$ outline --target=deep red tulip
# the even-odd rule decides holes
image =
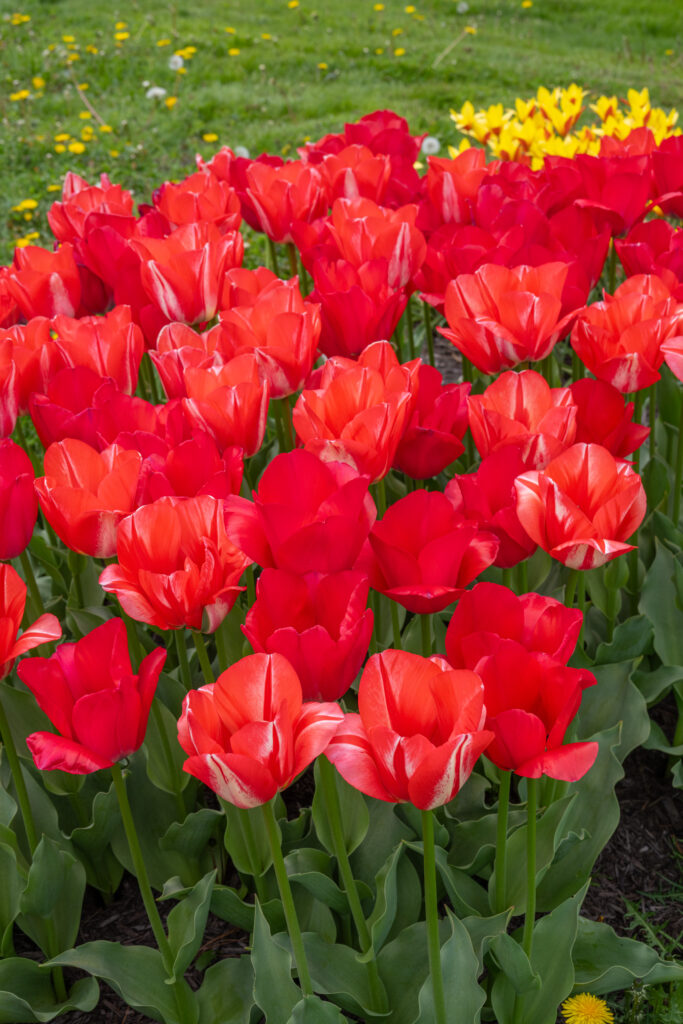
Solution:
[[[359,714],[346,714],[325,754],[348,783],[367,795],[389,802],[409,802],[422,810],[429,810],[449,802],[467,780],[479,756],[492,739],[492,733],[483,729],[485,715],[482,681],[471,671],[453,670],[441,657],[425,658],[408,652],[388,650],[369,658],[361,678],[358,697]]]
[[[652,152],[651,165],[659,205],[668,213],[672,213],[679,218],[683,217],[683,143],[680,136],[671,136],[662,141]]]
[[[133,195],[119,185],[113,185],[106,174],[100,175],[100,185],[91,185],[79,175],[69,171],[65,176],[62,192],[62,199],[53,203],[46,215],[51,229],[57,241],[77,243],[85,236],[87,229],[87,217],[94,212],[107,215],[133,217]]]
[[[646,495],[640,478],[627,463],[617,461],[608,450],[597,444],[575,444],[549,463],[544,471],[524,473],[516,481],[518,516],[528,535],[554,558],[571,568],[592,569],[632,549],[633,545],[625,543],[643,521],[646,509]]]
[[[42,615],[18,636],[24,614],[27,592],[26,585],[14,568],[7,564],[0,564],[0,679],[9,673],[16,658],[43,643],[58,640],[62,634],[60,623],[53,614],[47,613]]]
[[[495,561],[499,542],[492,534],[480,531],[475,523],[465,520],[443,493],[416,490],[390,506],[381,521],[376,522],[369,537],[374,557],[370,574],[371,586],[413,612],[424,613],[438,612],[457,599],[468,584]]]
[[[423,363],[418,370],[419,384],[416,403],[399,442],[394,459],[394,467],[415,479],[426,479],[438,474],[459,457],[464,451],[462,439],[468,424],[467,397],[472,386],[468,383],[443,385],[441,373],[433,367]]]
[[[546,655],[531,652],[513,640],[500,640],[494,652],[481,658],[476,669],[484,684],[484,699],[486,707],[486,728],[494,732],[494,739],[485,751],[487,757],[500,768],[528,778],[538,778],[542,775],[574,782],[583,777],[595,761],[599,747],[598,742],[582,742],[563,745],[564,736],[579,707],[584,687],[596,684],[595,676],[586,671],[565,667]]]
[[[309,222],[325,214],[329,206],[328,191],[324,178],[318,169],[298,161],[293,161],[276,168],[257,161],[252,161],[246,171],[247,196],[255,213],[257,230],[261,230],[272,240],[278,242],[293,242],[292,227],[297,220]]]
[[[306,448],[324,461],[344,461],[374,481],[386,475],[392,464],[399,441],[414,406],[418,383],[419,359],[400,365],[389,342],[377,342],[364,349],[356,363],[341,357],[330,359],[324,366],[314,389],[303,391],[294,408],[293,422],[297,435]]]
[[[569,388],[551,388],[541,375],[532,370],[526,370],[518,373],[510,371],[502,374],[480,395],[468,397],[469,424],[475,444],[482,457],[509,445],[518,447],[526,467],[541,468],[575,440],[577,411]]]
[[[339,198],[351,199],[366,198],[376,203],[381,203],[386,192],[391,174],[391,161],[387,154],[375,155],[368,147],[356,144],[347,146],[334,153],[325,153],[319,167],[327,183],[330,203]]]
[[[229,538],[254,561],[263,567],[274,567],[298,574],[313,572],[336,573],[353,568],[376,516],[375,505],[368,491],[368,479],[341,462],[324,463],[307,451],[295,450],[275,457],[263,473],[253,502],[237,496],[226,499],[226,527]]]
[[[19,310],[9,287],[9,280],[12,275],[11,268],[4,266],[0,266],[0,330],[14,325],[19,320]]]
[[[55,342],[61,352],[66,365],[88,367],[101,376],[113,378],[120,390],[131,395],[136,388],[140,363],[145,350],[144,338],[141,330],[132,320],[130,307],[118,306],[103,316],[75,319],[61,315],[52,320],[52,330],[56,336]]]
[[[683,337],[678,337],[663,343],[661,350],[664,355],[665,361],[674,375],[681,381],[683,381]]]
[[[569,609],[561,602],[534,592],[520,595],[501,585],[482,581],[463,594],[454,611],[446,633],[446,656],[453,667],[475,669],[480,659],[495,652],[502,640],[513,640],[531,652],[546,654],[558,663],[567,664],[579,638],[583,615],[578,609]]]
[[[243,462],[241,449],[233,447],[225,449],[221,456],[213,440],[203,432],[195,431],[193,437],[174,446],[164,441],[146,455],[142,463],[136,499],[136,505],[148,504],[164,496],[193,497],[204,493],[220,499],[239,492],[243,475]],[[139,438],[133,437],[130,443],[139,447]]]
[[[445,302],[445,314],[450,328],[438,329],[483,373],[496,373],[526,360],[541,360],[551,352],[555,344],[569,329],[574,314],[562,317],[562,294],[568,271],[567,263],[553,262],[534,267],[520,266],[510,269],[487,263],[471,275],[462,275],[448,285]]]
[[[34,473],[31,460],[21,447],[7,437],[0,441],[0,559],[10,559],[19,556],[29,544],[37,518],[37,500],[34,490]]]
[[[430,157],[428,162],[427,181],[426,185],[429,201],[438,218],[438,224],[448,224],[453,223],[464,224],[472,222],[473,206],[480,186],[487,173],[485,150],[472,146],[453,159]]]
[[[352,264],[356,269],[373,260],[382,260],[387,262],[387,282],[390,288],[397,289],[408,285],[422,264],[426,253],[426,244],[423,234],[415,225],[417,206],[407,205],[397,210],[390,210],[379,206],[370,200],[362,199],[337,199],[333,205],[329,225],[329,233],[337,249],[340,258]]]
[[[278,653],[287,658],[298,674],[305,700],[337,700],[347,691],[357,674],[367,653],[373,626],[373,613],[367,606],[369,583],[367,577],[357,572],[346,572],[327,575],[314,574],[298,575],[281,570],[265,569],[258,578],[256,600],[247,614],[243,631],[255,652]]]
[[[16,325],[4,330],[0,330],[0,351],[4,360],[6,352],[16,368],[16,380],[18,411],[23,414],[28,411],[28,404],[31,394],[45,392],[54,374],[66,365],[65,357],[53,337],[50,320],[46,317],[33,317],[24,325]],[[9,389],[8,379],[12,375],[7,370],[3,387]]]
[[[506,568],[516,565],[536,551],[536,544],[528,535],[517,517],[516,504],[515,478],[529,468],[522,457],[520,449],[513,445],[507,445],[484,457],[475,473],[456,475],[445,488],[445,494],[456,510],[467,519],[474,521],[479,529],[495,535],[499,542],[499,548],[493,565]]]
[[[634,402],[626,402],[618,390],[605,381],[588,378],[582,378],[570,385],[573,400],[577,406],[576,435],[575,439],[577,443],[597,443],[608,449],[615,457],[625,458],[637,449],[649,435],[649,428],[633,422]]]
[[[19,379],[12,351],[13,346],[9,343],[0,341],[0,437],[5,437],[13,433],[19,411]]]
[[[614,159],[604,156],[597,157],[579,153],[572,162],[581,179],[581,195],[575,201],[578,206],[590,211],[597,226],[608,225],[613,235],[621,235],[631,227],[645,212],[651,189],[650,161],[647,155],[643,155]]]
[[[95,557],[108,558],[116,553],[116,534],[119,523],[136,508],[136,496],[143,457],[138,452],[126,450],[115,444],[99,452],[84,442],[70,438],[51,445],[45,453],[44,466],[45,475],[34,482],[43,513],[57,534],[71,550]]]
[[[223,233],[237,230],[242,222],[240,204],[235,190],[208,170],[200,170],[176,184],[167,181],[153,194],[154,207],[165,217],[173,228],[186,224],[202,221],[212,223]]]
[[[110,619],[75,643],[61,644],[50,658],[31,658],[21,663],[17,672],[58,732],[39,732],[29,735],[26,742],[40,770],[60,770],[75,774],[86,774],[108,767],[137,750],[144,740],[150,708],[166,655],[164,648],[156,648],[142,660],[136,676],[131,666],[125,625],[121,619]]]
[[[655,274],[661,276],[665,276],[663,272],[667,270],[673,273],[679,282],[683,282],[683,228],[676,229],[666,220],[656,218],[649,221],[636,224],[625,238],[615,242],[616,250],[627,276]]]
[[[341,709],[333,703],[303,702],[301,684],[293,667],[279,654],[258,654],[243,658],[221,674],[215,683],[189,692],[183,701],[183,711],[178,723],[178,740],[189,757],[183,766],[185,771],[201,780],[221,798],[241,808],[255,807],[270,801],[278,791],[287,787],[328,745],[343,717]]]
[[[258,362],[253,354],[248,353],[236,357],[218,369],[187,368],[184,373],[185,385],[188,397],[183,400],[183,408],[190,423],[209,434],[222,452],[226,447],[237,446],[243,449],[245,457],[253,456],[260,448],[265,434],[269,399],[269,384],[260,378]]]
[[[648,387],[660,379],[659,368],[663,360],[662,343],[680,334],[683,329],[683,303],[677,301],[672,294],[673,274],[664,279],[654,275],[638,275],[627,279],[612,296],[606,295],[604,301],[593,303],[581,312],[572,331],[571,344],[578,356],[590,372],[609,383],[624,394]]]
[[[231,543],[225,531],[223,501],[206,495],[186,499],[166,497],[140,508],[120,524],[117,535],[117,563],[107,566],[100,576],[100,585],[108,592],[116,594],[125,612],[133,618],[164,630],[186,627],[213,633],[229,612],[242,588],[238,586],[239,577],[251,560]]]

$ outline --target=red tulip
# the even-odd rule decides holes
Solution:
[[[184,371],[185,384],[188,398],[183,399],[183,408],[189,422],[212,437],[221,451],[230,446],[242,447],[245,457],[253,456],[260,448],[265,434],[269,399],[269,384],[260,379],[257,359],[249,353],[234,358],[216,370],[191,367]]]
[[[16,380],[18,411],[23,413],[28,411],[29,398],[32,394],[45,392],[54,374],[66,365],[64,355],[54,340],[51,328],[51,321],[46,317],[33,317],[24,325],[16,325],[6,330],[0,331],[0,348],[7,351],[16,368]],[[11,377],[11,371],[7,371],[5,388],[10,388],[7,378]]]
[[[681,381],[683,381],[683,337],[677,337],[662,344],[661,350],[664,355],[665,360],[672,373]]]
[[[408,652],[389,650],[369,658],[361,678],[358,697],[359,714],[346,714],[325,754],[348,783],[367,795],[389,802],[409,802],[422,810],[429,810],[449,802],[467,780],[479,756],[492,738],[492,733],[483,730],[485,712],[481,680],[473,672],[452,670],[442,658],[427,659]]]
[[[8,287],[22,314],[27,320],[36,315],[50,317],[60,314],[75,316],[81,312],[81,282],[73,254],[73,246],[64,243],[55,253],[36,246],[26,246],[15,250],[13,274],[8,280]]]
[[[278,167],[274,167],[252,160],[246,171],[247,188],[246,193],[255,213],[257,230],[262,231],[275,242],[293,242],[292,227],[297,220],[308,222],[326,214],[329,203],[326,184],[323,177],[318,169],[298,161],[293,161]]]
[[[11,343],[0,343],[0,437],[5,437],[13,432],[19,411],[19,380],[16,366],[14,362]]]
[[[624,239],[615,241],[616,250],[627,276],[655,274],[665,278],[664,270],[668,270],[674,274],[680,283],[683,279],[683,228],[675,229],[668,221],[656,218],[652,220],[636,224]]]
[[[242,588],[238,586],[239,577],[251,560],[231,543],[225,532],[223,502],[207,495],[184,499],[167,497],[140,508],[120,524],[117,535],[117,563],[107,566],[100,576],[100,585],[108,592],[116,594],[125,612],[133,618],[164,630],[184,627],[213,632],[229,612]]]
[[[75,774],[86,774],[108,767],[137,750],[144,740],[150,708],[166,655],[164,648],[156,648],[142,660],[136,676],[131,667],[125,625],[121,619],[110,619],[75,643],[61,644],[50,658],[31,658],[21,663],[17,672],[58,732],[39,732],[29,735],[26,742],[40,770],[60,770]]]
[[[43,643],[58,640],[62,634],[61,627],[57,618],[49,613],[42,615],[17,637],[24,615],[27,591],[26,585],[14,568],[7,564],[0,564],[0,679],[9,673],[16,658]]]
[[[11,268],[4,266],[0,266],[0,330],[11,326],[17,322],[19,318],[19,310],[11,292],[9,285],[9,280],[12,275]]]
[[[326,181],[331,202],[338,198],[355,199],[362,197],[377,203],[381,203],[386,192],[391,174],[391,161],[387,155],[375,155],[368,147],[361,145],[349,145],[334,153],[325,154],[319,167]]]
[[[376,516],[374,503],[368,492],[368,480],[350,467],[339,462],[324,463],[306,451],[296,450],[275,457],[263,473],[253,502],[237,496],[226,499],[226,529],[231,540],[262,567],[275,567],[299,574],[312,572],[336,573],[353,568]]]
[[[45,454],[44,467],[45,475],[34,482],[43,513],[57,534],[71,550],[95,557],[108,558],[115,554],[117,528],[122,519],[136,508],[135,500],[143,457],[138,452],[125,450],[115,443],[99,452],[84,442],[70,438],[49,446]]]
[[[78,243],[87,233],[87,217],[94,212],[107,215],[133,217],[133,198],[131,193],[118,185],[113,185],[106,174],[100,175],[100,185],[89,185],[87,181],[73,172],[66,173],[62,190],[62,199],[53,203],[47,214],[48,223],[56,239],[61,242]]]
[[[52,319],[52,328],[56,336],[55,342],[61,352],[66,365],[89,367],[101,376],[113,378],[120,390],[131,395],[136,388],[140,363],[145,350],[144,338],[141,330],[132,320],[130,307],[118,306],[102,316],[76,319],[61,315]]]
[[[256,600],[248,612],[243,631],[255,652],[279,653],[287,658],[299,675],[305,700],[336,700],[346,693],[357,674],[367,653],[373,626],[373,613],[367,606],[369,583],[367,577],[357,572],[346,572],[327,575],[314,574],[298,575],[281,570],[265,569],[258,578]]]
[[[147,453],[142,463],[136,500],[137,505],[148,504],[164,496],[193,497],[204,493],[220,499],[239,493],[243,475],[243,462],[241,449],[233,447],[225,449],[221,457],[213,440],[205,433],[196,430],[191,438],[173,446],[159,438],[160,443],[155,451]],[[133,436],[130,443],[139,448],[139,438]]]
[[[541,360],[551,352],[556,342],[568,331],[573,315],[562,316],[562,292],[568,272],[567,264],[556,262],[535,267],[521,266],[510,269],[487,263],[473,274],[462,275],[448,285],[445,303],[445,313],[450,328],[440,330],[482,373],[496,373],[526,360]]]
[[[468,383],[443,385],[441,373],[433,367],[423,363],[418,369],[419,384],[416,404],[397,447],[393,466],[415,479],[427,479],[440,473],[463,453],[464,447],[461,440],[467,428],[468,422],[467,397],[472,386]]]
[[[327,746],[343,716],[341,709],[333,703],[302,702],[301,684],[295,671],[287,660],[279,654],[256,654],[243,658],[221,674],[215,683],[188,692],[178,724],[178,740],[189,757],[182,767],[216,792],[219,797],[241,808],[255,807],[270,801],[278,791],[287,787]]]
[[[153,199],[155,207],[173,227],[202,221],[214,224],[223,234],[229,231],[237,231],[241,222],[240,204],[236,191],[225,182],[220,180],[209,170],[201,170],[190,175],[177,184],[166,182],[154,193]]]
[[[463,594],[454,611],[446,633],[446,655],[453,668],[466,668],[474,670],[481,658],[493,654],[503,640],[513,640],[530,652],[546,654],[558,663],[566,664],[574,651],[580,633],[583,615],[578,609],[569,609],[563,603],[536,593],[517,595],[506,587],[482,581]]]
[[[382,520],[374,525],[369,537],[374,557],[370,574],[371,586],[413,612],[424,613],[438,612],[457,599],[470,582],[493,563],[498,549],[498,541],[492,534],[479,531],[477,525],[464,519],[443,493],[416,490],[389,507]]]
[[[372,260],[382,260],[387,262],[387,282],[390,288],[397,289],[408,285],[422,264],[426,253],[426,244],[423,234],[415,226],[417,206],[408,205],[396,210],[389,210],[379,206],[368,199],[337,199],[333,205],[329,225],[329,234],[337,249],[340,258],[350,263],[357,269]]]
[[[573,782],[583,777],[595,761],[599,747],[598,742],[582,742],[563,745],[564,736],[579,707],[583,689],[596,683],[595,677],[585,670],[571,669],[557,663],[546,655],[529,652],[514,640],[501,640],[493,653],[480,658],[476,670],[484,685],[484,699],[486,706],[486,727],[493,732],[494,738],[484,753],[500,768],[530,778],[538,778],[542,775]]]
[[[607,449],[595,444],[575,444],[549,463],[544,471],[525,473],[516,479],[518,516],[528,535],[554,558],[571,568],[592,569],[632,549],[633,545],[625,543],[643,521],[646,509],[646,495],[640,478],[628,464],[616,461]]]
[[[31,460],[21,447],[7,437],[0,441],[0,559],[10,559],[19,556],[29,544],[35,525],[38,511],[37,500],[34,490],[34,473]]]
[[[473,205],[480,186],[487,173],[485,151],[472,146],[453,159],[429,157],[426,186],[429,201],[438,217],[439,224],[462,223],[472,223]]]
[[[532,370],[519,372],[506,372],[488,386],[482,395],[469,395],[468,406],[470,427],[475,444],[482,457],[511,444],[519,448],[521,456],[527,467],[542,468],[548,461],[574,442],[577,411],[569,388],[551,388],[541,375]]]
[[[637,449],[649,435],[649,428],[633,422],[634,402],[626,402],[618,390],[605,381],[588,378],[582,378],[572,384],[569,389],[577,408],[576,431],[576,443],[597,443],[608,449],[615,457],[625,458]]]
[[[374,481],[386,475],[390,468],[406,423],[413,408],[418,384],[419,359],[400,365],[389,342],[377,342],[363,351],[356,364],[340,357],[332,358],[324,365],[315,389],[303,391],[294,408],[293,422],[296,433],[307,449],[325,461],[345,461]]]

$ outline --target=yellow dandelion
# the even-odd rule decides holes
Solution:
[[[10,19],[11,24],[15,26],[28,22],[31,20],[30,16],[17,12],[15,12]]]
[[[262,33],[261,35],[261,39],[266,40],[271,40],[273,36],[269,33]]]
[[[288,5],[287,5],[289,9],[294,9],[298,7],[299,7],[299,0],[288,0]]]
[[[80,59],[79,54],[75,53],[71,53],[67,55],[67,62],[72,63],[77,61]]]
[[[87,91],[89,88],[89,84],[85,82],[83,83],[78,83],[76,88],[80,91]]]
[[[218,140],[218,135],[213,132],[207,132],[202,135],[202,139],[207,143],[214,142]]]
[[[317,65],[318,69],[323,70],[327,70],[329,65],[325,62],[319,62]]]
[[[380,12],[384,10],[386,6],[382,3],[375,3],[373,7],[374,11]]]
[[[412,5],[409,5],[404,8],[405,13],[410,14],[412,14],[416,12],[416,7]]]
[[[236,34],[236,29],[231,26],[227,26],[229,27],[225,27],[225,32],[229,34]]]
[[[62,35],[62,41],[65,43],[74,43],[76,38],[72,35]]]
[[[394,56],[399,57],[405,55],[406,51],[405,48],[399,47],[394,50]]]
[[[23,213],[23,219],[26,221],[31,221],[33,218],[33,214],[31,211],[27,211]]]
[[[177,102],[177,97],[173,96],[168,96],[164,101],[165,105],[169,110],[173,109]]]
[[[84,110],[79,112],[79,118],[83,120],[88,120],[92,118],[92,116],[91,112],[87,110]]]
[[[120,154],[118,150],[114,149],[110,149],[109,152],[110,157],[115,158],[117,158]]]
[[[46,190],[49,192],[61,192],[62,186],[59,184],[51,183],[46,186]]]
[[[228,49],[228,55],[232,57],[232,56],[236,56],[240,54],[240,49],[236,47],[232,47]]]
[[[32,80],[33,87],[37,90],[44,89],[46,83],[44,79],[39,76],[34,76]]]
[[[66,49],[69,50],[75,50],[79,49],[78,44],[74,43],[67,43],[66,45]]]
[[[30,90],[24,89],[10,94],[9,99],[13,102],[17,102],[27,98],[30,96]]]
[[[587,993],[581,993],[564,1001],[561,1006],[562,1014],[567,1024],[612,1024],[614,1016],[604,1000]]]
[[[72,141],[67,147],[70,152],[76,154],[80,154],[84,152],[86,147],[84,143],[79,141]]]
[[[54,142],[63,142],[68,141],[71,137],[69,133],[59,133],[54,136]]]
[[[532,7],[533,5],[533,0],[522,0],[521,6],[523,9],[527,9]]]
[[[380,47],[376,47],[374,51],[376,55],[382,55],[384,52],[384,48]]]
[[[476,35],[477,34],[477,30],[476,26],[467,25],[464,29],[464,33],[471,35]]]
[[[157,48],[158,47],[163,47],[167,46],[171,44],[171,40],[168,38],[163,38],[156,41]]]
[[[130,37],[130,33],[126,31],[117,31],[114,35],[114,39],[119,42],[124,41]]]
[[[674,50],[672,48],[668,48],[664,51],[666,56],[671,56],[674,54]]]
[[[99,49],[95,46],[91,44],[88,44],[85,49],[87,50],[85,51],[89,53],[95,55],[99,53]]]
[[[63,153],[67,150],[66,149],[65,145],[61,143],[57,143],[54,147],[54,151],[57,153]]]
[[[115,24],[115,29],[118,30],[122,30],[127,28],[128,26],[126,22],[124,21],[117,21]]]
[[[403,28],[399,27],[392,30],[392,36],[396,37],[404,32]]]
[[[107,124],[103,124],[99,126],[98,130],[102,133],[111,133],[113,130],[112,126],[111,126]]]

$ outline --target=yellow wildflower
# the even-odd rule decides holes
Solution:
[[[76,38],[72,35],[62,35],[62,41],[65,43],[74,43]]]
[[[171,44],[171,40],[167,38],[163,38],[158,40],[157,40],[156,44],[158,47],[162,47],[167,46]]]
[[[84,143],[79,141],[72,141],[67,147],[70,152],[76,154],[80,154],[84,152],[86,147]]]
[[[232,47],[228,49],[228,55],[232,57],[232,56],[236,56],[240,54],[240,49],[236,47]]]
[[[39,76],[34,76],[32,80],[33,87],[37,90],[44,89],[46,83],[44,79]]]
[[[562,1013],[567,1024],[611,1024],[614,1020],[614,1016],[604,1000],[587,993],[581,993],[564,1001],[561,1006]]]
[[[214,142],[218,140],[218,135],[213,132],[207,132],[202,135],[202,139],[206,142]]]
[[[384,11],[385,7],[386,6],[382,3],[375,3],[373,9],[378,12]]]
[[[404,47],[399,47],[394,50],[394,56],[399,57],[405,55],[406,51]]]
[[[299,7],[299,0],[289,0],[288,4],[287,5],[289,9],[294,9],[298,7]]]
[[[89,84],[85,82],[83,83],[78,83],[76,88],[80,91],[87,91],[89,88]]]
[[[14,93],[11,93],[9,97],[10,101],[15,102],[20,101],[29,97],[30,95],[30,91],[26,89],[18,91]]]
[[[317,65],[318,69],[323,70],[327,70],[329,65],[325,62],[319,62]]]
[[[374,51],[376,55],[382,55],[384,52],[384,48],[380,47],[376,47]]]
[[[113,129],[110,125],[106,124],[101,124],[103,125],[100,125],[98,130],[102,133],[110,133],[114,130]]]
[[[57,143],[54,147],[54,151],[58,153],[63,153],[67,150],[66,149],[65,145],[61,143]]]
[[[398,27],[392,30],[392,36],[397,36],[401,34],[403,34],[404,30],[400,27]]]
[[[95,55],[99,53],[99,51],[97,47],[91,44],[88,44],[85,48],[87,52],[91,54],[96,54]]]
[[[411,14],[415,13],[416,9],[416,7],[412,5],[409,5],[404,8],[405,13],[410,14]]]
[[[475,35],[477,32],[477,28],[474,26],[468,25],[464,27],[464,32],[471,35]]]
[[[118,150],[114,149],[110,149],[109,152],[110,157],[115,158],[117,158],[120,154]]]
[[[114,33],[114,39],[117,41],[123,41],[130,38],[130,33],[126,31],[118,31]]]
[[[168,96],[164,101],[165,105],[169,110],[173,109],[177,102],[177,97],[173,96]]]
[[[83,120],[88,120],[92,118],[92,116],[91,112],[87,110],[84,110],[79,112],[79,118]]]
[[[29,22],[31,19],[29,15],[24,14],[17,12],[11,14],[10,23],[15,26]]]
[[[271,40],[273,36],[269,33],[261,33],[261,39],[266,40]]]

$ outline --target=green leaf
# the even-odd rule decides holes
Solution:
[[[640,668],[631,675],[633,680],[649,706],[655,703],[664,696],[665,692],[673,685],[683,680],[683,667],[659,665],[656,669],[638,667]]]
[[[477,956],[479,967],[478,973],[482,973],[484,956],[496,936],[505,934],[509,918],[509,914],[505,912],[491,917],[467,916],[461,919],[469,934],[473,948]]]
[[[352,854],[351,861],[354,877],[362,879],[369,885],[373,885],[376,875],[401,841],[415,839],[415,834],[396,816],[394,804],[366,797],[365,801],[369,810],[370,826],[365,839],[357,850]]]
[[[361,959],[368,960],[374,957],[383,945],[391,929],[396,915],[399,897],[398,882],[398,866],[406,848],[405,844],[401,842],[390,855],[376,876],[375,883],[376,898],[372,912],[367,922],[371,937],[371,947]]]
[[[167,921],[168,938],[174,957],[173,969],[175,978],[181,978],[194,958],[201,944],[209,911],[211,897],[216,875],[215,870],[208,873],[193,887],[188,896],[184,898],[170,911]]]
[[[199,810],[188,814],[182,822],[173,821],[159,841],[160,849],[165,850],[172,850],[182,855],[187,862],[191,862],[193,872],[206,871],[215,861],[211,848],[212,841],[219,842],[221,829],[224,821],[223,813],[211,808],[202,808]]]
[[[196,995],[199,1007],[199,1024],[249,1024],[253,1002],[254,975],[250,956],[241,956],[224,959],[207,970],[201,987]]]
[[[650,651],[654,631],[652,624],[646,616],[640,615],[628,619],[617,626],[611,643],[602,643],[598,646],[595,657],[595,665],[602,665],[630,661],[642,656]]]
[[[670,488],[667,464],[655,455],[654,458],[649,459],[642,472],[641,478],[647,497],[647,507],[652,510],[659,506],[669,492]]]
[[[87,882],[106,892],[113,893],[120,882],[123,870],[110,848],[110,840],[116,827],[120,825],[120,816],[117,797],[112,783],[108,790],[97,792],[92,802],[90,825],[75,828],[71,834],[70,839],[86,869]]]
[[[254,974],[254,1000],[266,1016],[267,1024],[287,1024],[294,1007],[300,999],[301,991],[292,979],[292,957],[289,951],[272,940],[269,926],[258,903],[255,909],[252,954]]]
[[[159,950],[144,946],[124,946],[119,943],[103,941],[90,942],[63,953],[50,961],[50,965],[70,966],[82,969],[103,980],[132,1008],[163,1024],[188,1024],[181,1019],[173,988],[166,983],[167,976]],[[183,980],[178,987],[190,993],[189,987]]]
[[[214,885],[209,910],[218,917],[244,931],[251,933],[254,927],[254,904],[242,899],[234,888],[221,885]],[[273,933],[285,930],[286,924],[282,904],[279,899],[271,899],[261,904],[261,909]],[[183,886],[179,877],[175,876],[165,883],[161,899],[173,898],[180,899],[188,895],[192,889]]]
[[[38,731],[52,731],[52,726],[48,718],[39,707],[34,697],[28,690],[11,685],[6,680],[0,683],[0,697],[10,725],[10,730],[18,755],[32,765],[34,760],[25,743],[26,735]]]
[[[187,756],[177,740],[177,719],[161,700],[155,697],[155,706],[149,717],[143,748],[147,761],[147,774],[154,785],[165,792],[173,795],[184,790],[190,780],[190,775],[181,769]],[[172,758],[169,764],[169,752]]]
[[[385,1019],[388,1024],[414,1024],[419,1012],[419,992],[429,972],[426,922],[420,921],[406,929],[395,939],[385,945],[379,954],[377,960],[380,976],[384,984],[390,1000],[390,1014]],[[448,921],[444,919],[439,924],[441,941],[445,940],[451,932]]]
[[[336,769],[334,769],[335,782],[337,790],[344,842],[348,855],[358,848],[367,834],[369,825],[369,811],[363,795],[344,780]],[[319,840],[328,852],[334,856],[334,845],[329,825],[328,816],[319,779],[319,766],[316,760],[314,774],[316,786],[312,804],[312,813],[315,830]]]
[[[574,982],[574,972],[571,955],[577,931],[579,910],[587,889],[587,883],[576,895],[562,903],[551,913],[539,920],[534,929],[532,950],[530,959],[532,971],[541,979],[541,986],[518,996],[510,979],[503,972],[497,976],[492,989],[492,1003],[498,1024],[512,1024],[516,1000],[519,1005],[519,1020],[535,1024],[555,1024],[558,1006],[571,992]]]
[[[510,935],[505,933],[494,936],[490,943],[490,951],[499,968],[512,984],[516,993],[521,995],[531,990],[540,988],[541,979],[534,971],[528,958],[521,945]]]
[[[15,850],[4,843],[0,843],[0,877],[2,881],[0,885],[0,957],[12,955],[14,951],[13,944],[13,925],[20,909],[21,897],[26,884],[26,877],[19,869]]]
[[[238,872],[256,877],[265,873],[272,864],[270,845],[262,812],[260,807],[246,810],[238,808],[226,801],[220,801],[226,820],[224,838],[225,847],[234,865]],[[252,863],[252,852],[256,861]]]
[[[577,938],[572,953],[576,974],[573,992],[588,992],[598,995],[629,988],[636,978],[648,984],[648,979],[658,969],[657,983],[683,980],[683,966],[660,959],[655,951],[643,943],[618,936],[611,927],[606,924],[579,918]]]
[[[576,721],[578,736],[583,739],[621,724],[620,742],[615,752],[621,762],[630,752],[645,741],[649,732],[649,719],[646,702],[631,678],[631,661],[620,664],[594,666],[593,671],[597,680],[597,685],[586,689],[583,694],[581,706]]]
[[[47,836],[43,836],[36,849],[28,875],[27,883],[20,900],[20,913],[17,918],[17,924],[49,957],[72,946],[77,937],[86,882],[85,870],[82,864]]]
[[[312,994],[303,998],[295,1007],[288,1024],[344,1024],[345,1019],[337,1006],[330,1002],[324,1002]]]
[[[338,913],[346,915],[349,911],[348,901],[345,892],[332,880],[333,863],[332,858],[322,850],[303,848],[291,852],[285,859],[285,863],[290,881],[300,884],[317,899]],[[370,895],[368,887],[361,883],[366,894]]]
[[[0,961],[0,1024],[27,1024],[50,1021],[61,1014],[73,1010],[89,1012],[95,1008],[99,998],[99,986],[94,978],[81,979],[73,985],[66,1001],[56,1004],[50,974],[34,961],[24,958],[13,958]]]
[[[656,553],[655,558],[646,575],[639,604],[639,610],[649,617],[654,627],[654,648],[665,665],[683,666],[683,631],[680,627],[681,609],[677,601],[677,592],[675,580],[676,556],[657,539],[655,543]]]
[[[479,1024],[481,1009],[487,996],[477,981],[479,966],[477,957],[467,930],[460,920],[447,911],[448,919],[451,926],[451,935],[441,947],[440,956],[446,1005],[452,1007],[457,1007],[457,1016],[458,1024]],[[432,979],[428,976],[420,991],[419,1000],[420,1013],[415,1024],[433,1024],[436,1013],[434,1003]]]
[[[451,830],[451,848],[448,858],[450,864],[473,873],[478,873],[487,865],[492,863],[495,855],[497,820],[497,813],[490,813],[473,820],[463,821]],[[510,830],[523,825],[526,819],[526,812],[522,809],[511,807],[509,814],[508,826]]]

